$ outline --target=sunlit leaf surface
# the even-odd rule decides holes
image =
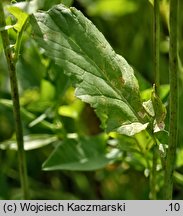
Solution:
[[[143,130],[147,127],[148,123],[144,118],[145,113],[140,99],[138,83],[134,75],[133,70],[129,65],[124,58],[116,54],[99,30],[79,11],[74,8],[67,8],[62,5],[57,5],[47,12],[38,13],[32,18],[33,34],[35,39],[41,47],[45,48],[45,53],[59,64],[72,79],[76,86],[76,96],[83,101],[88,103],[95,108],[98,114],[106,117],[106,131],[117,131],[122,134],[125,134],[130,136]]]

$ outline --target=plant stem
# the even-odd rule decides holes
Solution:
[[[159,0],[154,0],[154,32],[153,30],[154,34],[154,63],[155,79],[155,87],[156,93],[159,97],[160,78],[159,67],[159,61],[160,53],[159,55],[160,38],[160,19],[159,4]]]
[[[160,79],[159,70],[159,53],[160,35],[160,21],[159,16],[160,18],[159,11],[159,0],[154,0],[154,16],[153,21],[154,25],[153,34],[154,32],[153,38],[154,52],[153,56],[153,60],[155,75],[155,93],[159,96]],[[156,171],[158,155],[157,150],[157,146],[156,139],[154,138],[153,157],[153,161],[151,173],[150,184],[150,198],[154,200],[156,199],[156,179],[157,171]]]
[[[20,112],[19,96],[18,87],[16,73],[15,61],[14,60],[12,51],[10,47],[10,43],[8,34],[6,30],[2,31],[1,30],[2,44],[3,42],[4,51],[7,63],[10,80],[11,90],[13,105],[13,109],[15,121],[16,133],[16,137],[18,148],[19,169],[20,175],[21,186],[23,191],[23,199],[28,199],[29,197],[28,183],[27,176],[26,160],[24,148],[23,136],[23,132],[21,119]],[[3,8],[2,1],[0,1],[0,26],[5,27],[6,25],[4,12]]]
[[[156,180],[157,170],[156,172],[157,165],[158,153],[158,149],[157,149],[158,147],[156,143],[153,148],[153,161],[152,161],[153,163],[151,172],[150,187],[150,199],[155,200],[156,200],[157,196],[156,191]]]
[[[165,188],[164,195],[164,199],[172,199],[173,183],[173,175],[175,162],[178,131],[178,42],[177,44],[178,38],[178,0],[170,0],[170,45],[169,58],[170,82],[170,118],[169,139],[169,145],[167,153],[165,170],[165,174],[164,187]]]

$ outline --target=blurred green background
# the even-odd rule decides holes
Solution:
[[[77,134],[82,135],[93,136],[102,133],[100,126],[100,122],[93,110],[90,106],[81,102],[74,97],[74,89],[71,84],[69,79],[65,76],[59,67],[55,65],[52,61],[44,56],[31,35],[31,28],[29,25],[23,37],[20,59],[17,64],[17,73],[19,81],[20,96],[20,100],[22,107],[22,113],[24,132],[28,151],[26,152],[29,181],[32,199],[149,199],[149,179],[146,172],[147,171],[143,156],[137,153],[130,152],[128,148],[122,147],[123,157],[122,159],[102,169],[95,171],[82,172],[70,171],[55,171],[47,172],[42,170],[42,164],[48,157],[53,150],[59,139],[63,139],[63,137]],[[153,59],[153,7],[149,0],[57,0],[35,0],[31,6],[31,10],[48,10],[52,6],[59,3],[63,3],[67,5],[71,5],[82,11],[97,27],[104,35],[116,52],[122,55],[134,69],[142,93],[151,87],[154,82]],[[17,153],[14,149],[15,130],[12,112],[10,88],[6,62],[3,54],[2,43],[0,39],[0,148],[0,199],[19,199],[21,196],[17,159]],[[180,26],[179,30],[180,66],[180,94],[179,141],[174,192],[174,199],[183,199],[183,152],[182,148],[183,144],[183,114],[181,110],[183,103],[182,78],[183,78],[181,61],[183,58],[183,42],[182,38],[183,30],[183,14],[179,13],[179,18]],[[169,80],[168,63],[168,48],[169,32],[167,23],[168,9],[168,1],[162,0],[161,9],[161,17],[160,70],[161,74],[160,77],[162,85],[168,84]],[[158,193],[158,199],[162,199],[162,174],[160,173],[158,181],[159,186]],[[9,33],[12,44],[16,42],[16,33],[11,29]],[[11,24],[17,21],[11,15],[7,14],[7,23]],[[163,102],[168,103],[168,94],[166,93],[163,98]],[[183,9],[183,4],[180,0],[180,12]],[[10,1],[4,1],[5,5],[10,4]],[[18,1],[20,7],[22,2]],[[128,139],[124,141],[128,144]]]

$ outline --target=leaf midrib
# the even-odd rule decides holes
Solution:
[[[127,104],[130,109],[131,109],[134,114],[135,117],[140,121],[137,113],[122,94],[120,94],[119,90],[114,86],[113,85],[110,81],[108,77],[109,76],[106,76],[102,69],[103,68],[100,68],[90,56],[85,52],[84,51],[82,47],[78,45],[76,41],[71,38],[73,37],[68,36],[62,29],[58,27],[54,20],[54,16],[53,19],[49,12],[43,15],[45,15],[50,17],[50,18],[59,30],[61,31],[65,38],[69,40],[73,43],[81,50],[84,57],[89,60],[90,63],[100,71],[103,76],[103,78],[107,84],[110,88],[114,89],[117,94],[118,95],[119,95],[121,100]],[[60,32],[53,29],[49,26],[49,27],[45,25],[42,21],[38,21],[40,22],[50,30],[54,32],[60,33]],[[72,49],[69,49],[69,48],[62,45],[54,41],[49,39],[52,42],[57,44],[63,48],[73,51]],[[84,70],[85,71],[101,79],[101,77],[100,77],[95,74],[93,74],[85,69]],[[83,70],[83,69],[81,66],[79,66],[73,62],[69,61],[67,62],[69,62],[75,65]],[[83,26],[76,20],[76,21],[81,27],[83,30]],[[114,53],[116,59],[117,54],[111,49]],[[64,16],[62,16],[66,21],[67,23],[67,21]],[[79,53],[74,50],[75,54]],[[73,16],[72,12],[70,11],[72,16]],[[64,60],[67,61],[67,60],[65,58]],[[75,19],[76,15],[75,17],[72,17]],[[117,99],[119,98],[115,98],[113,99]],[[106,42],[108,43],[107,40]],[[58,57],[53,57],[56,58]],[[59,57],[58,59],[60,59]]]

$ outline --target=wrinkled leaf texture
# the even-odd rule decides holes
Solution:
[[[133,69],[129,65],[125,59],[119,55],[115,53],[100,31],[95,27],[93,23],[84,16],[81,12],[74,8],[68,8],[61,4],[53,7],[47,12],[40,12],[35,14],[31,19],[33,30],[33,35],[40,47],[44,48],[46,55],[55,60],[56,64],[60,65],[64,69],[65,73],[71,77],[76,87],[76,96],[96,109],[96,113],[104,117],[107,132],[114,131],[131,136],[145,129],[148,124],[144,119],[144,114],[145,112],[141,102],[138,83],[134,75]]]

